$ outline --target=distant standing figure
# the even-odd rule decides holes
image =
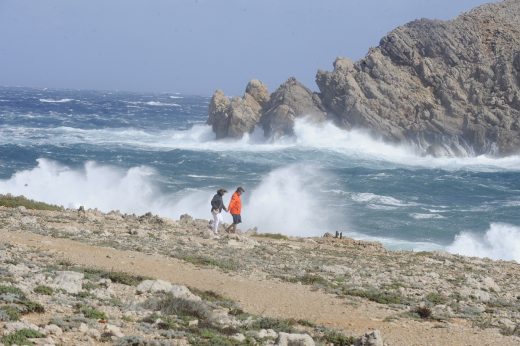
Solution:
[[[228,210],[231,214],[233,219],[233,222],[225,231],[229,233],[232,229],[232,233],[236,233],[236,230],[237,224],[241,223],[241,206],[242,208],[241,199],[241,194],[246,191],[241,187],[238,187],[234,194],[233,194],[229,205]]]
[[[213,231],[214,235],[218,236],[218,228],[219,224],[222,222],[222,218],[221,213],[223,208],[226,212],[227,210],[224,204],[222,196],[228,191],[224,189],[219,189],[212,199],[211,202],[211,212],[213,216]]]

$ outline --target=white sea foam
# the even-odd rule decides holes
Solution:
[[[38,165],[33,168],[15,173],[10,179],[0,180],[0,193],[9,193],[67,207],[76,208],[82,205],[88,208],[97,208],[103,211],[118,210],[123,212],[142,214],[149,211],[167,217],[177,218],[182,214],[187,213],[199,218],[209,219],[210,201],[215,191],[206,189],[197,189],[189,188],[173,193],[162,192],[157,183],[160,178],[154,170],[145,166],[134,167],[127,170],[87,161],[81,168],[71,168],[47,159],[38,159]],[[318,169],[302,165],[295,165],[274,170],[265,177],[256,188],[248,189],[244,195],[243,224],[241,228],[245,229],[257,226],[260,232],[280,232],[300,236],[321,234],[343,217],[320,207],[318,200],[325,177]],[[225,221],[230,222],[231,218],[229,214],[224,214]],[[237,187],[225,186],[230,192]],[[228,194],[224,200],[230,200]]]
[[[431,219],[441,219],[445,218],[444,216],[437,214],[416,213],[415,213],[410,214],[411,217],[418,220]]]
[[[150,102],[145,102],[146,105],[153,106],[171,107],[180,107],[180,105],[176,103],[167,103],[156,101],[148,101]]]
[[[398,199],[388,196],[379,195],[371,193],[354,193],[351,198],[354,201],[361,203],[366,203],[379,205],[392,206],[398,207],[413,206],[417,203],[409,202],[404,202]]]
[[[513,260],[520,262],[520,227],[514,225],[502,223],[492,223],[484,235],[480,235],[470,232],[462,232],[457,235],[453,243],[447,247],[447,251],[458,254],[469,256],[486,257],[494,259]]]
[[[283,137],[275,141],[264,140],[261,129],[257,129],[251,134],[247,134],[240,140],[223,140],[215,141],[215,136],[210,126],[203,124],[197,124],[187,130],[167,130],[147,131],[130,128],[104,129],[92,129],[88,130],[66,127],[44,129],[40,128],[26,128],[0,127],[0,144],[8,140],[10,144],[30,144],[31,137],[38,138],[38,144],[60,145],[65,144],[87,143],[95,145],[111,144],[138,147],[143,147],[149,150],[163,150],[182,149],[200,151],[210,151],[265,152],[285,150],[289,149],[330,152],[341,155],[350,160],[360,160],[372,165],[381,162],[393,163],[399,166],[451,170],[492,171],[511,170],[520,172],[520,154],[501,158],[488,157],[484,155],[473,157],[445,157],[437,158],[419,155],[414,148],[404,145],[393,145],[372,137],[364,131],[355,130],[347,131],[338,128],[331,123],[315,124],[304,119],[300,119],[295,122],[294,136]]]
[[[64,98],[62,99],[39,99],[40,102],[45,103],[65,103],[70,102],[75,100],[73,99]]]

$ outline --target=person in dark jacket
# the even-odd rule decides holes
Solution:
[[[227,209],[224,204],[222,196],[228,191],[224,189],[219,189],[212,199],[211,202],[211,212],[213,219],[212,230],[215,236],[218,236],[218,229],[219,225],[222,221],[222,217],[221,213],[224,209],[227,213]]]

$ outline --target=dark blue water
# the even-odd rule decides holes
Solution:
[[[453,158],[433,158],[416,155],[413,148],[392,146],[373,139],[361,132],[344,132],[328,124],[319,128],[300,120],[296,126],[295,137],[281,139],[275,142],[267,141],[257,132],[239,141],[215,141],[210,128],[205,125],[209,97],[174,94],[142,94],[117,92],[0,88],[0,193],[23,194],[32,198],[73,207],[81,205],[108,210],[142,213],[149,210],[172,218],[186,212],[208,219],[208,204],[215,189],[222,187],[232,190],[239,185],[245,186],[244,228],[256,226],[262,231],[278,232],[296,235],[316,235],[337,230],[358,238],[379,239],[392,248],[436,249],[443,248],[456,252],[503,258],[517,258],[520,248],[520,156],[498,159],[483,157]]]

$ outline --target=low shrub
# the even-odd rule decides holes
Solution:
[[[42,338],[46,336],[34,330],[28,329],[21,329],[13,333],[6,335],[1,338],[1,342],[6,346],[17,345],[34,345],[29,339],[38,338]]]
[[[8,194],[6,195],[0,195],[0,206],[14,208],[22,206],[28,209],[39,210],[45,210],[58,211],[63,210],[63,207],[58,206],[36,201],[27,198],[23,196],[13,196]]]

